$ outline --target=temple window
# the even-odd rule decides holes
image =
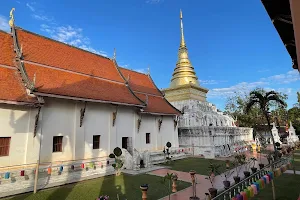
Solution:
[[[53,139],[53,152],[62,152],[62,146],[63,136],[54,136]]]
[[[0,156],[9,156],[10,143],[11,137],[0,137]]]
[[[93,135],[93,149],[100,149],[100,135]]]
[[[146,144],[150,144],[150,133],[146,133]]]

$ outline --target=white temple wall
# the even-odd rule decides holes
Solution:
[[[135,138],[134,138],[136,130],[135,113],[132,107],[123,107],[119,106],[117,111],[117,115],[115,123],[116,132],[115,145],[112,149],[113,149],[116,147],[122,147],[122,137],[128,137],[132,144],[133,146],[134,142]]]
[[[136,134],[135,139],[136,137],[135,145],[137,150],[140,151],[150,150],[153,151],[162,150],[166,144],[167,142],[171,142],[173,148],[174,147],[178,147],[178,132],[177,128],[175,129],[174,130],[174,125],[173,116],[164,116],[163,118],[160,116],[148,115],[144,114],[142,115],[141,116],[141,123],[139,131],[138,131],[136,127]],[[146,145],[146,133],[150,133],[150,143]],[[157,120],[162,119],[161,129],[159,131],[158,125],[159,121]],[[137,114],[136,117],[136,122],[139,116]]]
[[[34,163],[38,159],[38,155],[39,143],[38,137],[33,138],[34,123],[34,119],[37,109],[31,107],[12,105],[1,104],[0,111],[0,124],[1,126],[0,137],[11,137],[10,144],[9,156],[0,156],[0,167],[6,166],[23,164],[28,163]]]
[[[39,159],[41,163],[60,162],[73,160],[77,160],[108,156],[116,146],[122,147],[122,137],[132,137],[132,147],[140,151],[148,150],[153,151],[162,150],[168,141],[172,143],[172,147],[179,147],[178,134],[178,128],[174,129],[174,125],[173,116],[156,116],[146,114],[142,115],[142,121],[139,132],[137,129],[137,122],[138,116],[135,108],[124,106],[118,106],[117,111],[117,115],[114,126],[112,125],[113,119],[113,114],[116,110],[116,106],[105,104],[87,102],[84,116],[81,128],[80,125],[80,110],[85,107],[84,102],[52,98],[44,98],[45,102],[41,109],[37,129],[36,137],[33,137],[35,119],[38,109],[33,107],[17,106],[1,104],[0,113],[0,120],[1,128],[0,137],[11,137],[10,151],[9,156],[4,156],[0,157],[0,166],[9,166],[36,163]],[[53,152],[53,136],[63,136],[62,152]],[[93,149],[93,135],[100,135],[100,149]],[[146,145],[146,133],[150,133],[150,143]],[[162,119],[161,130],[158,129],[158,119]]]
[[[59,99],[54,99],[46,98],[45,101],[45,105],[41,109],[42,114],[41,131],[42,136],[40,156],[40,162],[44,162],[65,161],[73,159],[75,147],[74,143],[75,143],[74,139],[79,140],[79,138],[74,137],[77,125],[75,117],[77,112],[81,112],[76,109],[76,102],[67,100]],[[53,136],[63,136],[62,144],[62,152],[53,152]],[[81,150],[83,150],[82,147],[77,147]]]

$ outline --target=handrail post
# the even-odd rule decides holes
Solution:
[[[36,168],[35,173],[34,189],[34,195],[36,193],[37,189],[38,178],[39,166],[39,160],[37,160]]]

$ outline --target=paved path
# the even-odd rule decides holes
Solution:
[[[283,173],[292,174],[294,174],[294,171],[292,170],[287,170]],[[300,171],[295,171],[297,175],[300,175]]]
[[[210,182],[208,181],[210,180],[204,179],[208,176],[197,174],[196,175],[196,184],[197,182],[196,188],[197,196],[201,199],[205,199],[205,193],[208,193],[208,189],[212,187]],[[187,182],[191,182],[191,177],[189,173],[188,172],[184,172],[167,169],[161,169],[150,172],[149,174],[160,176],[164,176],[168,173],[176,173],[178,176],[178,180],[181,180]],[[185,189],[171,195],[171,200],[188,200],[191,195],[192,197],[192,187],[189,187]],[[219,191],[224,189],[223,180],[224,182],[224,177],[223,175],[219,175],[215,177],[214,182],[214,187]],[[235,171],[232,176],[227,179],[231,182],[231,186],[234,183],[233,176],[237,176]],[[244,176],[243,172],[244,168],[243,166],[239,173],[241,180]],[[247,154],[247,157],[257,157],[257,153],[252,153],[254,154]],[[267,160],[263,155],[261,159],[263,163],[267,164]],[[162,200],[168,200],[168,196],[161,199]]]

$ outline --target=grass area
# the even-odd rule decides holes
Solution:
[[[274,182],[276,194],[276,200],[295,200],[298,198],[300,191],[300,175],[286,174],[281,175],[281,176],[274,179]],[[270,183],[266,188],[261,191],[257,196],[251,199],[256,200],[269,200],[273,199],[272,192],[272,188]]]
[[[117,177],[112,175],[91,180],[80,182],[75,184],[71,184],[49,189],[47,189],[40,191],[35,194],[30,193],[16,196],[11,198],[6,198],[12,200],[66,200],[94,200],[101,195],[109,195],[112,200],[117,199],[117,193],[121,200],[125,200],[126,199],[130,200],[141,199],[142,194],[140,189],[140,185],[145,184],[149,184],[148,195],[148,200],[156,200],[163,197],[168,195],[167,189],[163,185],[160,181],[163,178],[157,176],[144,174],[140,175],[132,176],[123,174]],[[186,182],[178,181],[178,185],[177,189],[180,190],[190,186],[192,184]]]
[[[298,149],[293,152],[297,153],[300,153],[300,149]]]
[[[220,173],[221,173],[225,171],[225,161],[209,159],[201,158],[187,158],[185,159],[177,160],[173,161],[169,164],[161,164],[159,165],[164,165],[169,167],[173,170],[181,171],[185,172],[189,172],[191,170],[195,170],[197,174],[206,175],[208,175],[209,168],[210,163],[218,164],[223,166],[220,169]]]
[[[294,155],[294,165],[296,170],[300,171],[300,155]],[[299,188],[300,190],[300,187]]]

